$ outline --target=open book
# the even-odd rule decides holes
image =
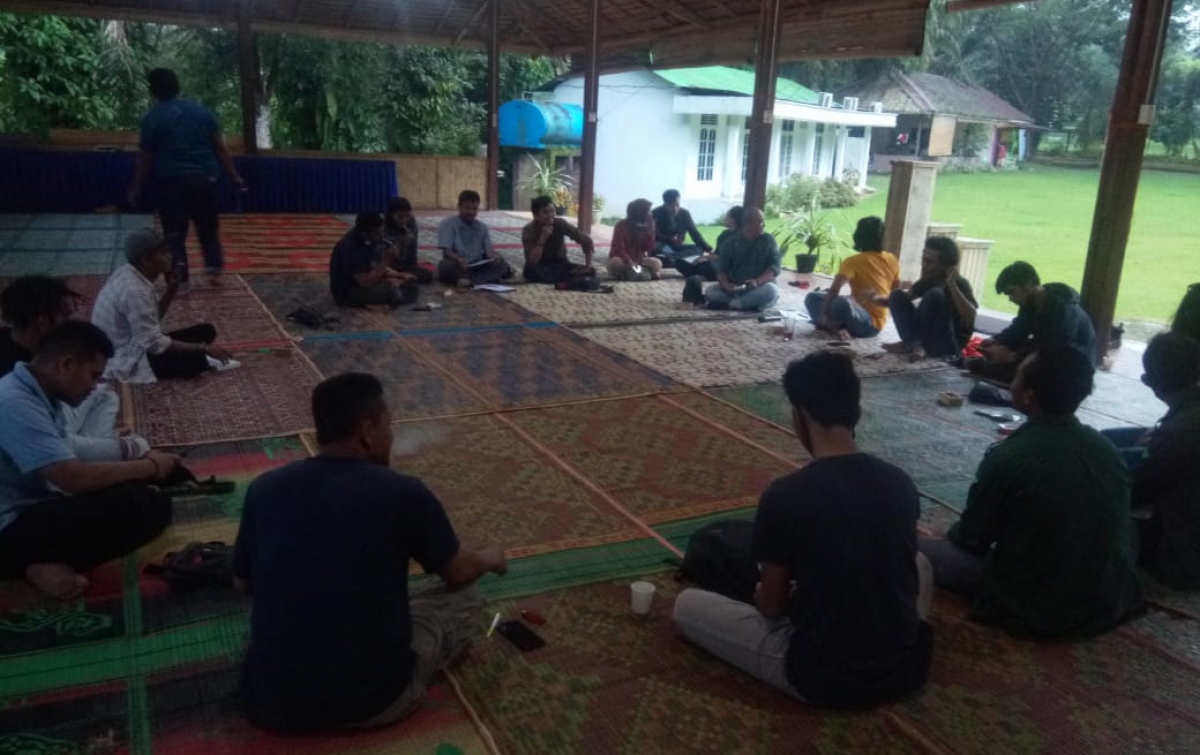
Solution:
[[[467,268],[471,268],[478,267],[484,265],[493,263],[497,261],[495,258],[483,258],[479,260],[466,265]]]

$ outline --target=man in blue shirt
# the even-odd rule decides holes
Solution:
[[[418,479],[389,470],[393,440],[391,418],[379,379],[363,373],[348,373],[325,380],[313,390],[312,403],[319,454],[259,476],[247,491],[234,559],[235,585],[253,595],[250,642],[242,673],[243,698],[252,723],[285,734],[386,726],[418,709],[430,678],[457,656],[482,629],[482,598],[473,584],[487,572],[506,573],[505,553],[497,547],[462,548],[438,498]],[[410,558],[441,579],[410,592],[408,578]]]
[[[71,599],[83,593],[89,583],[81,573],[133,550],[157,536],[171,522],[171,499],[143,483],[165,477],[181,462],[178,456],[151,450],[144,458],[130,461],[86,462],[78,459],[69,442],[62,405],[77,406],[91,393],[114,349],[104,332],[90,323],[70,320],[44,336],[30,363],[20,362],[0,382],[0,403],[5,409],[5,421],[0,424],[0,580],[25,576],[35,587],[56,598]]]
[[[216,118],[212,112],[199,103],[179,98],[180,85],[175,73],[171,69],[157,68],[148,73],[149,90],[157,103],[143,117],[140,128],[140,154],[134,179],[129,191],[128,202],[136,207],[143,187],[153,170],[155,190],[162,227],[171,249],[176,276],[181,284],[188,280],[186,242],[189,219],[195,223],[208,272],[213,277],[219,275],[223,267],[223,253],[220,242],[216,184],[219,174],[219,166],[224,168],[236,188],[242,190],[246,187],[227,150]]]
[[[495,282],[512,277],[514,273],[505,259],[496,253],[487,226],[477,219],[480,201],[480,195],[472,190],[463,190],[458,197],[458,214],[445,219],[439,224],[438,243],[444,257],[438,265],[438,278],[446,285],[472,286]]]

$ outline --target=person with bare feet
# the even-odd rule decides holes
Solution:
[[[0,379],[0,405],[5,406],[6,420],[0,424],[0,580],[24,577],[42,592],[61,599],[77,598],[89,585],[83,572],[132,551],[156,537],[171,522],[171,500],[146,483],[163,479],[180,464],[180,456],[154,451],[133,461],[87,462],[78,459],[68,439],[62,405],[77,406],[86,399],[103,374],[114,347],[103,331],[87,322],[68,321],[44,336],[30,363],[18,363],[10,374]]]
[[[969,281],[958,275],[960,252],[956,243],[948,237],[929,237],[926,242],[922,258],[921,278],[910,289],[894,289],[888,298],[888,306],[901,340],[882,346],[889,353],[906,354],[911,362],[927,357],[948,357],[960,352],[972,335],[977,306]]]
[[[477,218],[481,197],[473,190],[463,190],[458,197],[458,213],[441,221],[439,225],[437,243],[444,256],[438,266],[438,279],[445,285],[467,287],[494,283],[513,277],[513,272],[507,261],[495,249],[488,226]]]
[[[242,697],[252,723],[282,733],[332,732],[379,727],[397,722],[420,708],[430,678],[459,655],[482,630],[483,599],[475,583],[488,572],[504,575],[508,565],[501,547],[463,548],[440,501],[419,479],[389,469],[394,441],[390,414],[380,381],[370,374],[348,373],[327,379],[313,390],[312,402],[318,455],[263,474],[247,490],[234,559],[235,586],[252,595],[250,643],[242,671]],[[409,584],[410,558],[440,578],[418,586]]]
[[[899,261],[892,253],[883,250],[884,224],[882,219],[873,216],[860,219],[853,234],[854,248],[859,252],[843,261],[828,292],[812,292],[806,298],[806,305],[813,323],[819,329],[834,333],[842,340],[875,337],[886,324],[888,313],[888,295],[899,286]],[[850,287],[851,297],[840,297],[839,292],[848,283]]]

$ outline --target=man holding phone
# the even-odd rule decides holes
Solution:
[[[502,549],[494,545],[475,549],[462,547],[439,500],[419,479],[389,470],[393,443],[392,420],[379,379],[363,373],[347,373],[324,381],[313,390],[312,403],[319,454],[262,475],[248,488],[234,558],[235,586],[253,596],[250,642],[242,673],[243,698],[251,721],[269,730],[292,734],[369,728],[392,724],[420,708],[430,678],[462,652],[481,628],[478,619],[484,601],[474,584],[488,572],[504,575],[508,566]],[[410,590],[408,575],[410,557],[441,580]]]

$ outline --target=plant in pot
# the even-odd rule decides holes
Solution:
[[[543,159],[529,158],[529,170],[523,177],[520,184],[522,189],[536,196],[550,196],[554,202],[557,214],[564,214],[571,198],[571,189],[574,182],[572,176],[565,170],[554,166],[553,158],[548,157]]]
[[[791,248],[804,249],[794,257],[797,273],[813,273],[823,250],[832,251],[842,245],[836,226],[830,214],[820,212],[820,204],[814,200],[807,209],[791,213],[783,213],[788,222],[786,235],[780,246],[781,253],[786,255]]]

